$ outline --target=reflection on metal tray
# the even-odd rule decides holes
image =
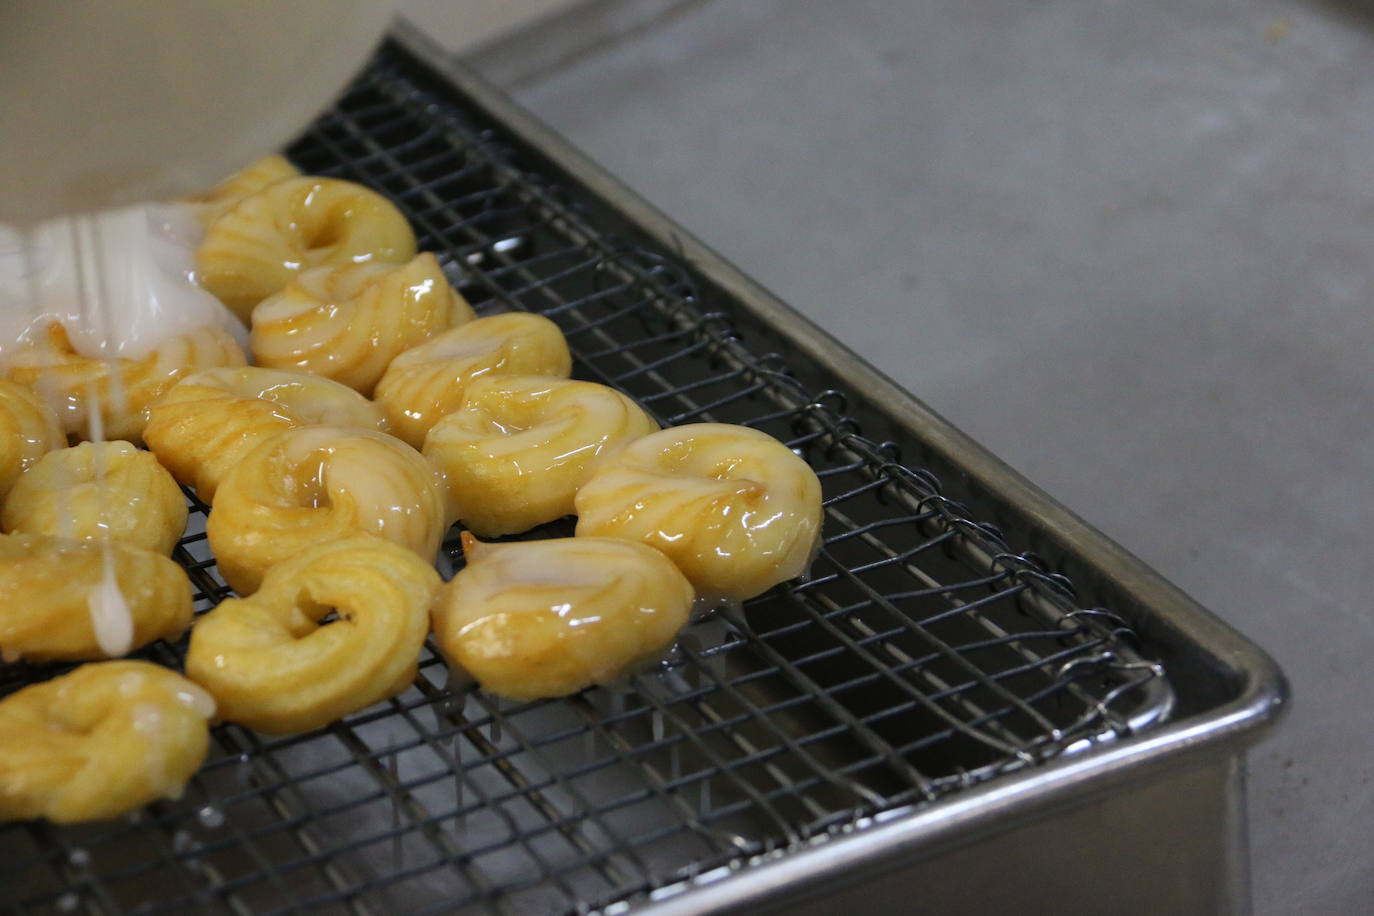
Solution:
[[[771,340],[767,322],[681,253],[659,244],[530,144],[415,56],[413,40],[389,42],[350,90],[288,152],[305,171],[359,180],[395,199],[479,313],[518,309],[541,312],[561,324],[575,357],[575,376],[612,384],[637,398],[665,424],[710,420],[748,424],[784,440],[817,469],[826,490],[825,544],[808,577],[693,625],[663,664],[611,688],[556,701],[513,704],[446,682],[444,664],[427,648],[416,684],[403,695],[316,732],[270,739],[234,726],[216,727],[211,757],[180,801],[159,803],[123,822],[68,828],[33,823],[0,826],[0,905],[100,912],[551,912],[622,909],[652,901],[745,902],[767,889],[734,880],[877,831],[1074,759],[1088,760],[1165,727],[1177,697],[1153,650],[1140,651],[1128,621],[1145,620],[1128,592],[1117,607],[1076,597],[1073,584],[1026,552],[1035,531],[1019,505],[977,491],[985,516],[942,494],[936,475],[912,462],[935,447],[902,431],[870,430],[877,391],[853,376],[846,392],[811,357]],[[193,576],[201,612],[227,594],[203,540],[204,506],[196,504],[178,556]],[[17,664],[3,669],[3,693],[54,672]],[[178,668],[183,647],[158,644],[141,655]],[[560,521],[526,537],[566,536],[571,525]],[[445,562],[462,562],[450,540]]]

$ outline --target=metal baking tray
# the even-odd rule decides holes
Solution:
[[[609,383],[634,396],[668,425],[709,419],[751,425],[783,439],[818,470],[826,491],[825,543],[808,577],[694,623],[660,666],[566,700],[513,704],[447,681],[443,663],[427,648],[416,684],[402,695],[315,732],[271,739],[228,724],[215,728],[211,756],[184,795],[112,823],[61,828],[42,823],[0,825],[0,910],[104,913],[422,913],[695,912],[773,908],[828,913],[852,896],[872,910],[974,911],[1029,901],[1066,912],[1246,909],[1241,751],[1276,717],[1286,690],[1269,657],[735,270],[482,81],[402,24],[348,91],[288,152],[305,171],[358,180],[391,196],[478,311],[536,310],[561,324],[575,357],[575,376]],[[227,595],[203,540],[204,506],[193,500],[192,524],[176,553],[196,584],[198,612]],[[0,667],[0,694],[63,669],[20,664]],[[154,644],[142,656],[179,668],[184,645]],[[449,575],[462,559],[450,540],[440,567]],[[526,537],[570,534],[566,520]]]

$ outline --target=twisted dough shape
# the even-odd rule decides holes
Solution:
[[[393,358],[439,332],[475,317],[471,307],[449,284],[434,254],[422,253],[404,265],[354,264],[316,268],[303,272],[278,293],[263,301],[253,312],[250,345],[257,364],[268,367],[297,370],[333,379],[369,395]]]
[[[537,376],[499,376],[474,380],[466,389],[461,408],[437,422],[427,437],[423,453],[444,474],[460,520],[477,535],[494,536],[521,532],[573,512],[576,489],[587,479],[593,460],[657,429],[657,423],[632,400],[618,391],[595,383]]]
[[[467,386],[477,378],[500,375],[535,375],[567,378],[571,371],[571,359],[565,339],[556,324],[541,316],[524,313],[510,313],[481,318],[446,331],[394,358],[376,387],[374,397],[385,409],[392,433],[417,448],[422,448],[425,437],[436,422],[459,408]]]
[[[438,475],[418,453],[397,439],[374,431],[333,427],[304,427],[279,434],[256,447],[221,481],[207,525],[209,542],[225,581],[242,595],[256,591],[267,569],[314,544],[338,539],[357,532],[370,532],[410,549],[431,562],[451,518]]]
[[[185,497],[174,479],[151,454],[123,441],[86,443],[48,453],[20,477],[0,511],[0,525],[5,531],[55,535],[80,540],[109,540],[170,556],[186,526],[187,508]]]
[[[371,535],[358,535],[310,547],[273,568],[252,598],[226,600],[195,624],[186,658],[187,674],[215,697],[223,718],[265,733],[289,733],[317,728],[404,690],[415,679],[418,656],[428,628],[427,612],[441,579],[432,567],[410,551]],[[324,626],[319,622],[333,610],[339,619]]]
[[[102,543],[70,540],[43,534],[0,534],[0,653],[10,659],[77,661],[99,659],[123,652],[105,652],[93,621],[106,579],[106,565]],[[174,639],[191,623],[192,594],[189,580],[181,567],[165,556],[120,543],[109,543],[114,579],[132,622],[132,640],[126,652],[157,639]]]
[[[517,700],[564,696],[596,684],[604,685],[662,655],[689,618],[694,598],[692,587],[670,560],[657,551],[633,542],[607,538],[573,538],[483,545],[465,531],[463,541],[467,564],[441,592],[431,612],[436,639],[449,665],[473,677],[487,691]]]
[[[56,415],[30,388],[0,378],[0,502],[4,499],[22,472],[33,464],[46,452],[64,445],[66,441]]]
[[[207,225],[246,197],[282,180],[300,175],[299,170],[284,157],[278,154],[272,154],[258,159],[231,175],[206,193],[189,198],[189,202],[197,205],[201,222]]]
[[[182,379],[152,406],[144,433],[145,442],[178,481],[195,487],[201,500],[211,502],[223,477],[263,441],[289,429],[309,425],[350,426],[386,430],[382,409],[348,387],[317,376],[255,367],[210,369]]]
[[[667,554],[703,596],[745,600],[801,573],[814,554],[821,534],[821,486],[813,470],[782,443],[764,433],[741,426],[705,423],[670,428],[640,439],[599,465],[576,497],[577,536],[617,537],[642,542]]]
[[[71,345],[64,327],[52,322],[42,336],[8,356],[4,374],[13,381],[32,387],[55,410],[66,433],[91,440],[92,405],[97,406],[103,429],[103,438],[140,442],[149,407],[181,378],[204,369],[222,366],[244,366],[244,352],[228,332],[211,325],[166,341],[142,358],[93,359],[78,354]]]
[[[65,675],[23,688],[0,702],[0,821],[41,818],[60,824],[110,819],[162,797],[178,797],[208,752],[207,719],[214,715],[213,701],[199,687],[173,671],[142,661],[113,661],[84,665]]]
[[[361,185],[337,179],[304,176],[277,181],[243,198],[211,223],[197,252],[199,283],[248,323],[255,305],[282,289],[300,271],[313,267],[371,262],[402,263],[416,255],[416,240],[405,218],[389,200]]]

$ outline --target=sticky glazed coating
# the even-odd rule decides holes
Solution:
[[[58,824],[112,819],[159,798],[178,797],[208,752],[208,719],[214,715],[214,703],[202,689],[173,671],[142,661],[113,661],[84,665],[65,675],[26,687],[0,701],[0,820],[44,818]]]
[[[673,427],[640,439],[598,465],[576,497],[577,536],[619,537],[647,544],[667,554],[704,597],[745,600],[801,573],[812,558],[820,537],[822,515],[820,483],[810,466],[774,437],[746,427],[708,423]]]
[[[229,598],[196,622],[186,659],[187,674],[216,698],[222,718],[265,733],[287,733],[317,728],[404,690],[415,678],[419,653],[428,629],[428,610],[441,581],[433,568],[410,551],[371,535],[358,535],[309,547],[269,570],[258,592],[248,599]],[[322,626],[321,621],[332,613],[338,618]]]
[[[422,453],[444,474],[460,520],[477,535],[492,536],[522,532],[573,512],[575,495],[596,460],[659,428],[655,420],[625,394],[596,383],[538,376],[498,376],[474,380],[467,388],[460,408],[434,424]]]
[[[436,472],[417,452],[393,437],[370,430],[322,426],[293,429],[264,441],[231,470],[219,486],[207,525],[208,540],[226,582],[242,595],[256,590],[268,568],[314,544],[362,532],[373,533],[412,550],[430,562],[435,555],[452,515]]]
[[[434,254],[424,252],[403,265],[371,263],[334,265],[306,270],[253,310],[250,344],[256,363],[266,367],[297,370],[336,380],[369,396],[393,358],[442,331],[474,319],[471,307],[449,284]]]
[[[211,222],[197,251],[196,264],[201,285],[248,323],[255,305],[281,290],[301,271],[320,266],[371,263],[404,263],[416,255],[415,237],[406,219],[389,200],[364,186],[338,179],[304,176],[276,181],[243,198]]]
[[[94,438],[92,418],[97,411],[104,438],[140,442],[150,406],[182,378],[208,368],[245,365],[245,353],[232,336],[219,327],[209,326],[165,340],[144,357],[104,359],[83,356],[74,349],[63,326],[55,321],[40,335],[8,354],[0,370],[11,380],[32,388],[53,409],[67,434],[86,439]]]
[[[170,556],[186,526],[187,503],[175,480],[150,452],[142,451],[124,440],[82,444],[49,452],[20,477],[0,510],[0,525],[5,531],[56,535],[81,540],[108,540]]]
[[[542,316],[525,313],[508,313],[481,318],[448,330],[395,357],[375,389],[375,398],[384,408],[393,433],[416,448],[422,448],[427,434],[438,420],[460,408],[467,386],[477,379],[502,375],[532,375],[567,378],[571,371],[571,358],[564,336],[555,323]]]
[[[196,205],[200,221],[206,226],[246,197],[282,180],[299,176],[301,172],[281,154],[271,154],[254,161],[226,178],[208,192],[188,198],[187,202]]]
[[[448,663],[492,693],[519,700],[564,696],[593,685],[605,685],[664,654],[689,618],[695,594],[684,576],[662,553],[627,540],[582,537],[483,545],[466,532],[463,540],[467,564],[441,591],[432,613],[435,637]]]
[[[382,409],[347,386],[310,374],[254,367],[210,369],[190,376],[177,383],[152,406],[144,433],[146,443],[179,482],[194,487],[202,501],[211,502],[222,479],[258,445],[277,434],[300,426],[321,425],[357,427],[385,431],[387,426]]]
[[[0,652],[5,658],[39,661],[84,661],[118,656],[158,639],[176,639],[191,622],[193,593],[185,571],[168,557],[124,544],[72,540],[44,534],[0,534]]]
[[[66,439],[56,415],[29,387],[0,378],[0,502],[4,499],[22,472],[51,450],[65,445]]]

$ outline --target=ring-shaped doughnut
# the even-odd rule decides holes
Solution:
[[[571,371],[571,358],[566,341],[556,324],[544,317],[520,312],[487,316],[448,330],[396,356],[375,388],[375,398],[384,408],[393,434],[417,448],[422,448],[426,434],[439,419],[459,409],[466,386],[480,377],[520,374],[567,378]]]
[[[404,690],[416,676],[418,656],[428,628],[428,609],[441,580],[433,567],[410,551],[371,535],[358,535],[309,547],[269,570],[257,594],[245,599],[227,599],[195,623],[186,660],[187,674],[215,698],[222,718],[265,733],[287,733],[317,728]],[[332,612],[338,619],[321,626]]]
[[[208,192],[188,198],[188,202],[196,205],[201,222],[207,225],[244,198],[282,180],[299,176],[300,171],[281,154],[271,154],[258,159],[226,178]]]
[[[689,618],[695,596],[689,582],[662,553],[634,542],[607,538],[568,538],[483,545],[465,531],[463,541],[467,565],[442,589],[431,613],[436,640],[450,666],[474,678],[486,691],[521,701],[571,694],[594,684],[605,685],[662,655]]]
[[[460,409],[437,422],[428,435],[422,452],[444,475],[460,521],[479,536],[495,536],[520,532],[572,513],[575,493],[586,479],[595,460],[658,428],[657,423],[629,397],[602,384],[547,377],[510,375],[477,379],[467,386]]]
[[[185,571],[168,557],[124,544],[71,540],[43,534],[0,534],[0,654],[10,660],[21,658],[36,661],[87,661],[122,655],[157,639],[175,639],[188,627],[192,614],[192,590]]]
[[[255,367],[210,369],[182,379],[151,407],[143,436],[148,446],[178,481],[195,487],[200,500],[210,503],[223,477],[261,442],[288,429],[310,425],[350,426],[386,430],[386,423],[381,408],[346,386],[314,375]]]
[[[304,176],[279,180],[246,196],[209,224],[196,256],[200,285],[220,299],[247,324],[254,306],[284,287],[301,270],[320,266],[370,262],[404,263],[416,253],[415,237],[404,216],[389,200],[364,186],[338,179]]]
[[[47,452],[64,445],[66,441],[57,418],[51,409],[29,387],[0,378],[0,501],[3,501],[20,474]]]
[[[813,469],[777,439],[754,429],[726,424],[702,423],[669,428],[636,441],[598,465],[576,498],[578,536],[619,537],[648,544],[672,558],[702,596],[744,600],[801,573],[812,559],[819,540],[822,519],[821,486]]]
[[[22,689],[0,701],[0,821],[41,818],[61,824],[114,818],[159,798],[178,798],[209,750],[207,720],[214,715],[213,701],[201,688],[171,670],[143,661],[110,661],[80,666],[68,674]]]
[[[34,341],[8,355],[3,372],[9,379],[28,386],[40,395],[56,413],[66,433],[86,439],[96,438],[92,434],[92,407],[97,405],[104,438],[140,442],[150,405],[181,378],[201,370],[216,367],[245,365],[245,354],[233,337],[221,328],[209,326],[169,339],[141,358],[96,359],[80,355],[72,346],[64,327],[55,321]]]
[[[20,477],[0,510],[0,526],[7,532],[46,534],[81,540],[109,540],[170,556],[186,526],[187,502],[175,480],[150,452],[140,450],[124,440],[82,444],[49,452]]]
[[[334,379],[369,396],[393,357],[452,326],[471,320],[475,314],[463,298],[450,286],[433,253],[422,253],[403,265],[366,263],[320,267],[301,272],[281,291],[267,298],[253,311],[250,346],[258,366],[296,370]]]
[[[373,533],[412,550],[431,562],[451,518],[439,477],[421,455],[397,439],[375,431],[333,427],[303,427],[273,436],[254,449],[221,481],[207,524],[208,541],[225,581],[240,594],[255,592],[268,568],[314,544],[361,532]]]

